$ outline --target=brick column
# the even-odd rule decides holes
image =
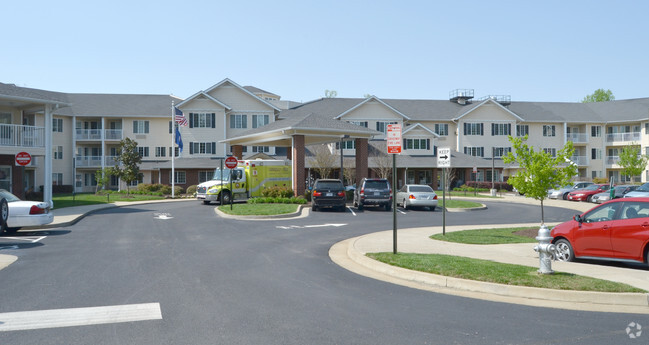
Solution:
[[[304,195],[305,191],[305,183],[306,179],[305,168],[305,140],[304,135],[293,135],[293,143],[291,149],[293,176],[292,187],[294,191],[295,196]]]
[[[355,153],[356,165],[356,182],[359,183],[362,178],[368,177],[368,139],[355,139],[356,155]]]
[[[242,145],[233,145],[232,148],[232,153],[238,160],[242,160],[242,149],[243,149]]]

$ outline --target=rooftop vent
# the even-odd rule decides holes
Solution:
[[[474,89],[456,89],[449,92],[449,100],[456,103],[464,105],[465,104],[474,97]]]
[[[489,99],[493,100],[499,103],[504,106],[507,106],[511,104],[511,96],[509,95],[488,95],[478,99],[477,101],[483,101]]]

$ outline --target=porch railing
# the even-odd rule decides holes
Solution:
[[[39,127],[23,125],[7,124],[0,124],[0,146],[31,147],[45,147],[45,127]]]

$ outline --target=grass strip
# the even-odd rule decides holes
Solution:
[[[232,204],[232,210],[230,209],[230,205],[219,206],[218,209],[223,212],[227,214],[234,215],[275,215],[293,213],[297,211],[299,205],[293,204],[249,204]]]
[[[128,202],[150,200],[160,200],[165,198],[160,196],[132,194],[128,198],[126,194],[118,193],[103,194],[83,193],[77,194],[54,194],[53,199],[54,205],[56,209],[68,207],[87,205],[112,203],[118,201],[124,201]]]
[[[482,207],[482,204],[475,202],[463,200],[446,200],[446,207],[449,208],[473,208]],[[438,197],[438,204],[441,208],[445,205],[442,199]]]
[[[456,256],[436,254],[382,253],[368,253],[367,256],[384,263],[408,269],[434,274],[472,280],[511,285],[565,290],[630,293],[635,292],[647,292],[641,289],[625,284],[560,272],[548,275],[542,275],[537,273],[538,268],[526,266],[502,263]]]
[[[430,236],[431,239],[443,241],[467,244],[496,244],[519,243],[534,243],[539,242],[533,238],[514,234],[516,232],[530,229],[527,227],[517,227],[515,228],[505,228],[485,229],[465,230],[461,231],[447,232],[445,235],[437,234]]]

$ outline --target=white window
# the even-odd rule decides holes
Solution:
[[[175,173],[175,184],[185,184],[186,182],[186,172],[184,171],[180,171],[176,170]],[[169,182],[170,183],[172,183],[171,178]]]
[[[591,159],[596,160],[598,160],[602,159],[602,151],[601,149],[593,148],[591,154]]]
[[[59,119],[55,118],[51,121],[53,121],[52,131],[55,132],[63,132],[63,119]]]
[[[448,136],[448,124],[435,124],[435,133],[436,133],[441,136]]]
[[[366,121],[350,121],[350,123],[367,128],[368,126],[368,122]]]
[[[552,137],[556,136],[555,125],[543,125],[543,136],[546,137]]]
[[[543,148],[543,151],[548,154],[550,154],[551,157],[556,157],[556,148]]]
[[[61,173],[52,173],[52,184],[55,185],[63,185],[63,174]]]
[[[269,122],[269,115],[252,115],[252,128],[256,128],[264,126],[268,124]]]
[[[193,142],[189,144],[191,144],[190,151],[191,154],[211,154],[216,153],[215,144],[215,142]]]
[[[511,135],[511,124],[501,123],[492,123],[492,136],[506,136]]]
[[[464,135],[484,135],[484,128],[483,123],[464,123]]]
[[[230,115],[230,128],[247,128],[247,115],[243,114],[234,114]]]
[[[346,140],[348,141],[343,141],[342,144],[343,149],[355,149],[355,141],[353,140]],[[339,150],[340,148],[340,142],[336,142],[336,150]]]
[[[505,156],[510,152],[511,152],[511,147],[494,147],[494,158],[501,158]]]
[[[394,124],[398,123],[394,121],[390,122],[382,122],[380,121],[376,123],[376,130],[380,132],[385,133],[387,132],[387,125],[390,124]]]
[[[252,146],[252,152],[258,153],[256,152],[262,152],[266,153],[269,152],[269,146]]]
[[[484,157],[484,147],[464,147],[464,153],[468,155],[479,157]]]
[[[529,125],[517,125],[516,128],[516,136],[519,137],[524,137],[525,135],[529,135]]]
[[[53,159],[58,160],[64,159],[63,158],[63,146],[55,146],[57,147],[53,147]]]
[[[430,143],[429,139],[405,139],[405,149],[412,150],[429,150],[430,148]]]
[[[591,137],[602,137],[601,126],[591,126]]]
[[[137,148],[138,154],[142,157],[149,157],[149,147],[142,147],[138,146]]]
[[[192,128],[215,128],[215,123],[214,125],[215,117],[215,113],[189,113]]]
[[[166,147],[156,147],[155,150],[155,157],[165,157],[166,155]]]
[[[145,134],[149,133],[149,121],[147,120],[134,120],[133,123],[133,133],[138,134]]]
[[[198,184],[211,180],[214,174],[214,171],[198,171]]]

